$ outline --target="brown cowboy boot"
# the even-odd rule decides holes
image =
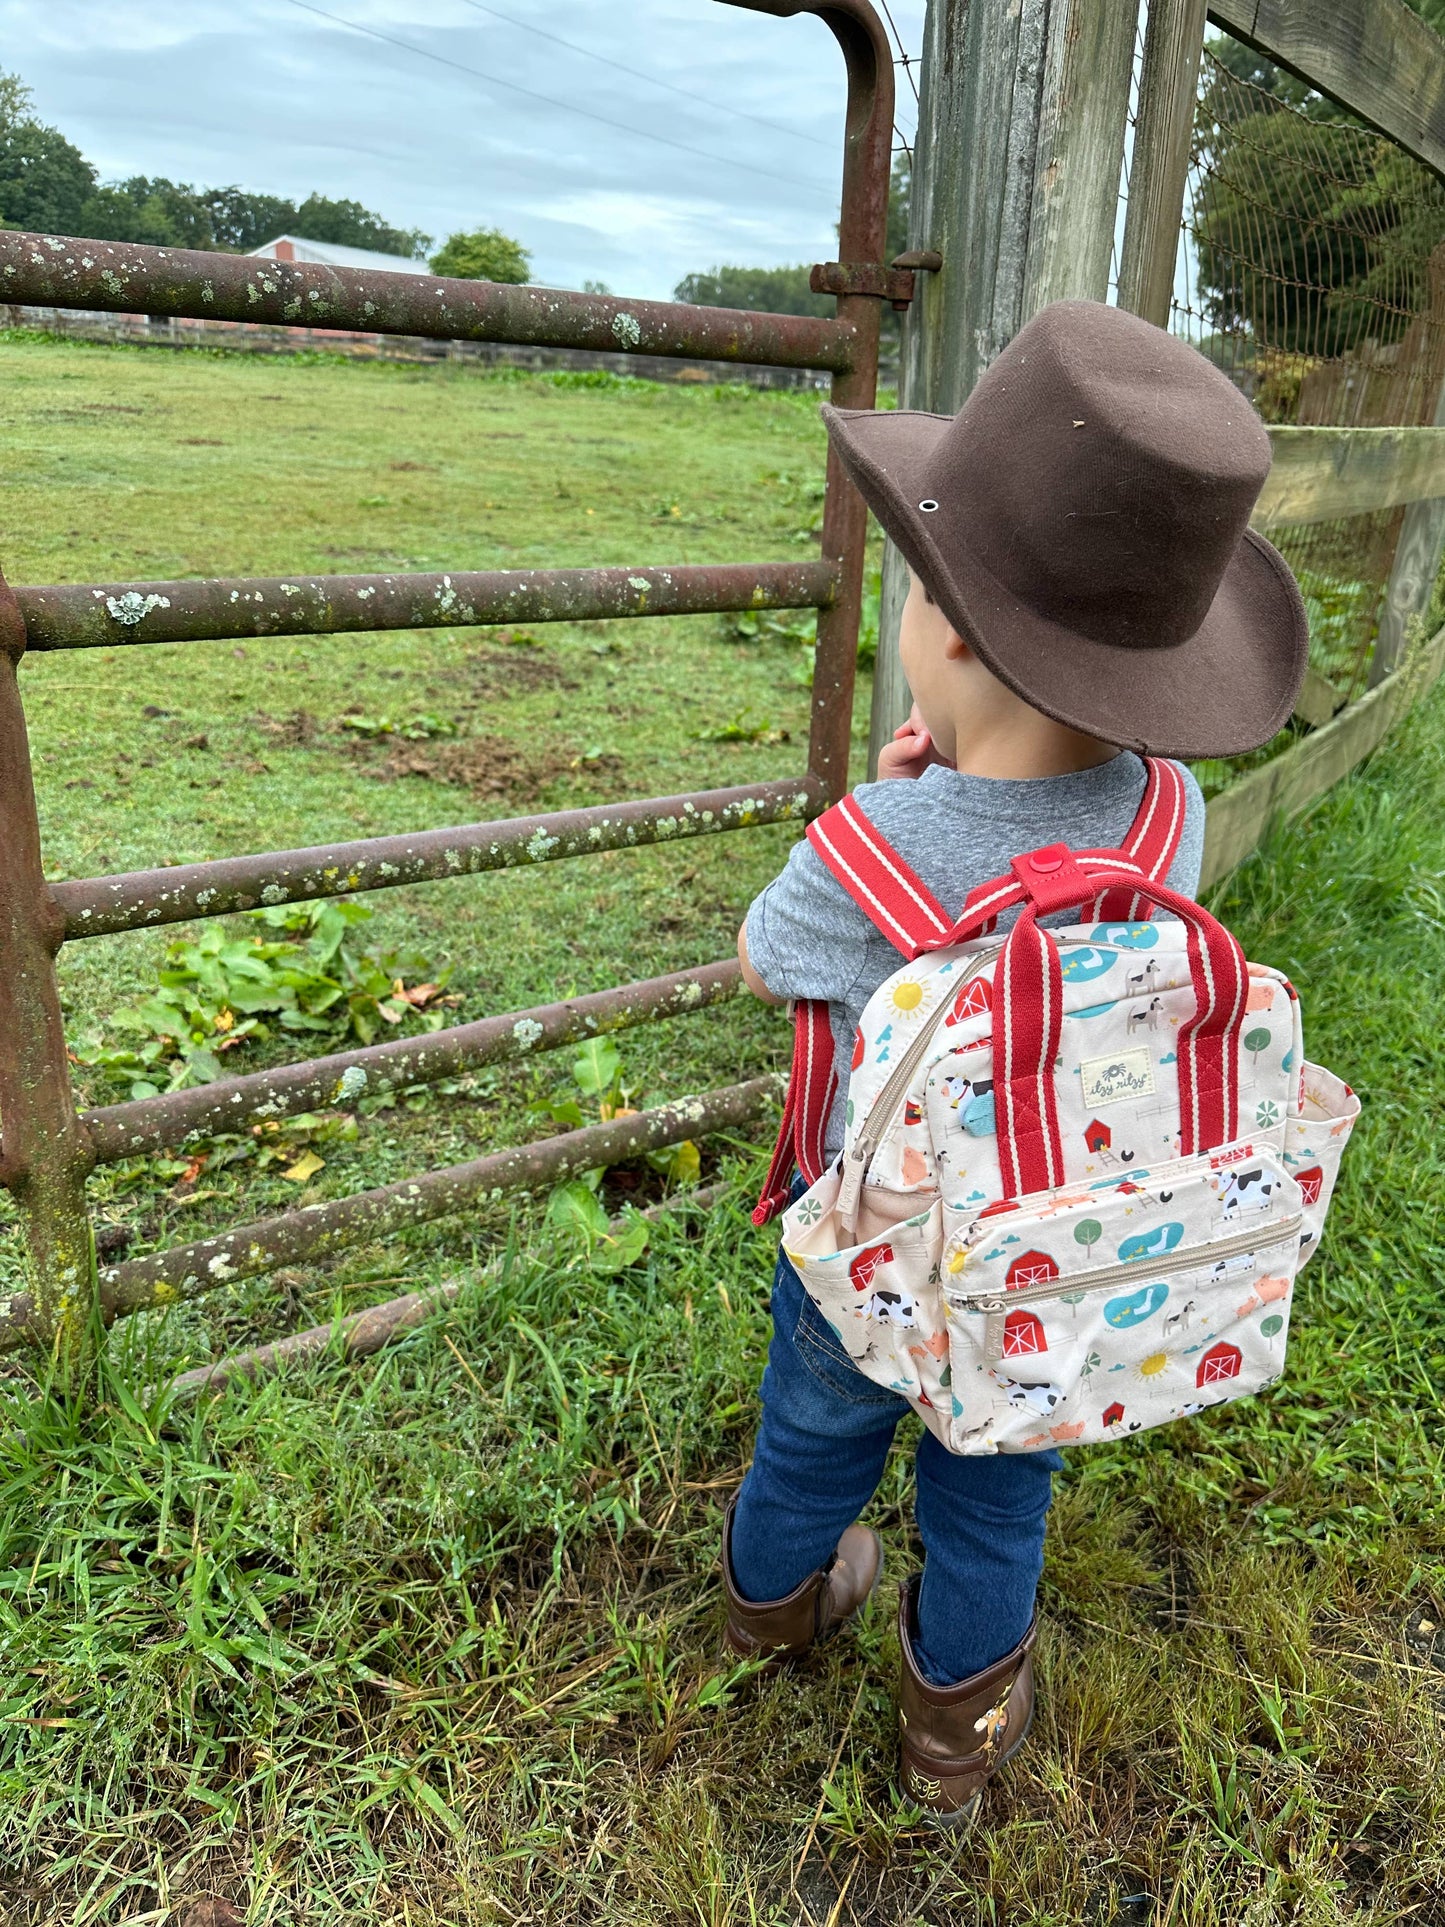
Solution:
[[[733,1517],[737,1501],[735,1495],[728,1507],[724,1526],[722,1560],[727,1601],[726,1646],[743,1659],[769,1652],[777,1663],[793,1658],[836,1629],[862,1607],[877,1584],[882,1569],[882,1548],[876,1532],[855,1523],[844,1531],[831,1561],[807,1578],[783,1599],[754,1603],[741,1596],[734,1579],[731,1552]]]
[[[986,1669],[952,1686],[936,1687],[924,1679],[914,1657],[920,1577],[916,1575],[904,1587],[900,1601],[900,1641],[902,1652],[900,1715],[903,1790],[933,1824],[965,1830],[976,1817],[985,1784],[1023,1745],[1035,1709],[1030,1652],[1036,1637],[1036,1618],[1015,1649]]]

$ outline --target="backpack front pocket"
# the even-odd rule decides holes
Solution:
[[[1245,1145],[1090,1190],[1019,1201],[1018,1210],[991,1215],[945,1240],[942,1272],[949,1325],[955,1410],[952,1449],[971,1453],[1038,1449],[1121,1436],[1260,1389],[1280,1375],[1304,1215],[1298,1186],[1274,1154]]]
[[[1305,1219],[1300,1264],[1304,1264],[1317,1248],[1343,1152],[1360,1111],[1360,1100],[1345,1082],[1316,1064],[1306,1062],[1301,1070],[1299,1111],[1286,1119],[1283,1161],[1299,1185]]]
[[[915,1216],[896,1223],[869,1239],[839,1247],[836,1196],[839,1181],[835,1170],[828,1173],[784,1214],[783,1249],[809,1296],[856,1367],[869,1378],[912,1401],[926,1419],[946,1401],[951,1372],[948,1337],[937,1281],[937,1257],[943,1211],[936,1199]]]

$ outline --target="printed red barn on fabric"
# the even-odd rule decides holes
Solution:
[[[1242,1362],[1242,1353],[1239,1347],[1221,1341],[1210,1348],[1200,1357],[1196,1375],[1196,1384],[1199,1388],[1233,1378],[1240,1373]]]
[[[1008,1268],[1005,1279],[1006,1288],[1011,1290],[1051,1281],[1059,1276],[1059,1266],[1048,1254],[1035,1250],[1029,1250],[1017,1256]]]
[[[1041,1320],[1032,1312],[1020,1309],[1010,1312],[1005,1319],[1002,1346],[1002,1356],[1011,1357],[1040,1353],[1048,1349],[1046,1335]]]
[[[962,987],[956,997],[952,1008],[946,1020],[946,1026],[959,1025],[971,1017],[988,1014],[992,1007],[992,991],[989,979],[978,976]]]
[[[1317,1166],[1295,1173],[1299,1185],[1303,1204],[1307,1207],[1313,1207],[1318,1203],[1323,1185],[1324,1173],[1322,1167]]]
[[[891,1245],[881,1245],[864,1250],[850,1263],[849,1276],[854,1290],[861,1293],[869,1289],[878,1270],[893,1259],[894,1253]]]

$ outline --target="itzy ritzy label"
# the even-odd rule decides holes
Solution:
[[[1155,1090],[1154,1066],[1148,1049],[1132,1049],[1081,1062],[1082,1093],[1085,1106],[1096,1108],[1120,1101],[1152,1095]]]

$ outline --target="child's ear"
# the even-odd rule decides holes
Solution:
[[[944,645],[945,656],[951,660],[963,661],[970,659],[973,653],[964,639],[950,627]]]

